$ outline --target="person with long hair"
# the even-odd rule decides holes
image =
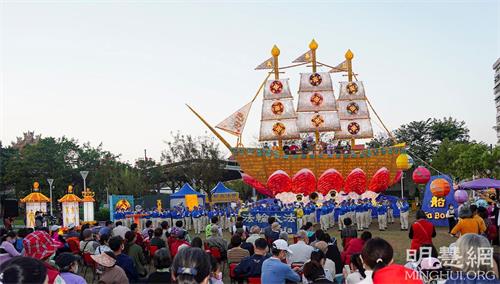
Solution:
[[[181,250],[178,252],[174,259],[171,267],[172,279],[179,284],[205,284],[209,283],[209,278],[211,270],[211,267],[209,255],[200,248],[189,247]]]
[[[358,283],[364,279],[366,278],[365,270],[361,259],[360,254],[354,254],[350,256],[350,258],[349,271],[345,271],[343,272],[345,276],[346,282],[346,284],[354,284]]]
[[[0,283],[19,284],[23,284],[27,283],[34,284],[47,284],[49,280],[47,273],[47,269],[43,262],[37,259],[29,257],[17,256],[0,265]]]
[[[316,249],[316,250],[312,251],[310,257],[310,261],[306,262],[303,267],[303,273],[304,277],[308,280],[308,283],[333,283],[330,278],[329,280],[326,275],[323,267],[325,263],[326,258],[324,253],[320,250]]]

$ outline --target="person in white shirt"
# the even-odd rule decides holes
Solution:
[[[250,231],[251,235],[246,239],[246,242],[250,243],[255,244],[255,240],[261,238],[260,231],[261,233],[261,228],[255,225],[251,227]]]
[[[293,252],[289,257],[288,262],[291,263],[304,263],[308,261],[310,259],[311,253],[314,249],[312,246],[308,245],[308,241],[307,232],[304,230],[299,230],[296,235],[298,242],[288,247]]]
[[[126,232],[130,231],[131,230],[127,227],[123,226],[123,224],[121,221],[117,221],[116,224],[115,228],[113,229],[112,234],[114,236],[121,236],[124,240]]]
[[[354,254],[352,255],[351,256],[351,261],[349,266],[348,269],[344,268],[344,273],[345,283],[348,284],[355,284],[360,283],[367,278],[363,264],[361,260],[360,254]],[[370,282],[367,283],[372,283],[371,280],[371,274],[370,277]]]

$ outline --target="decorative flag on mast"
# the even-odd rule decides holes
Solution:
[[[329,71],[330,73],[343,72],[348,72],[348,65],[347,60],[345,60],[333,68]]]
[[[310,50],[308,51],[296,59],[291,62],[293,63],[307,63],[312,61],[312,51]]]
[[[239,136],[242,132],[244,127],[252,104],[252,102],[250,102],[235,112],[217,125],[215,127],[237,136]]]
[[[274,67],[274,57],[271,57],[256,67],[255,70],[268,69],[273,69]]]

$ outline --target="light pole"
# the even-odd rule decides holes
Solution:
[[[90,171],[80,171],[80,173],[83,179],[83,185],[84,183],[83,190],[86,190],[86,178],[89,172]]]
[[[49,178],[48,180],[47,178],[47,180],[49,184],[50,201],[50,215],[53,216],[53,209],[52,192],[54,179]]]

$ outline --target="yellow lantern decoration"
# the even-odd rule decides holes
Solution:
[[[402,154],[401,154],[397,157],[396,162],[397,168],[400,170],[406,170],[410,169],[413,165],[413,160],[408,154],[404,153]]]

